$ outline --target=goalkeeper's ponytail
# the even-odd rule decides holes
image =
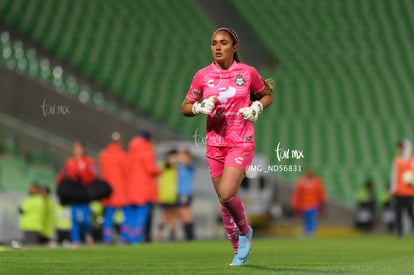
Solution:
[[[272,91],[275,85],[275,81],[276,82],[274,78],[269,78],[265,80],[264,79],[265,84],[269,89],[270,90]]]
[[[263,80],[266,87],[272,92],[275,85],[275,79],[273,78],[269,78],[265,80]],[[250,101],[252,101],[252,102],[260,99],[257,94],[252,91],[250,91]]]

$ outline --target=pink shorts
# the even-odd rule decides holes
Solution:
[[[253,145],[248,147],[225,147],[207,146],[206,155],[211,177],[212,178],[222,175],[225,166],[229,166],[238,168],[246,170],[251,163],[254,157],[254,152],[255,146]]]

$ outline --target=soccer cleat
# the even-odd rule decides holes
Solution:
[[[228,265],[233,266],[239,266],[243,265],[247,263],[248,259],[247,257],[243,259],[240,259],[238,256],[238,254],[235,254],[235,255],[232,262]]]
[[[253,230],[249,225],[249,232],[243,235],[240,235],[239,238],[238,254],[237,254],[240,260],[241,259],[242,260],[247,258],[251,250],[252,240],[253,234]]]

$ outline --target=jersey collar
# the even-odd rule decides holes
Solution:
[[[229,71],[233,70],[233,69],[238,63],[238,62],[234,60],[232,64],[229,68],[224,70],[215,65],[214,60],[211,65],[213,67],[214,71],[218,72],[222,72]]]

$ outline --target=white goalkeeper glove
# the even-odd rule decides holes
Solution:
[[[206,114],[207,115],[211,114],[215,106],[215,103],[214,103],[216,96],[210,96],[209,98],[205,99],[204,99],[200,102],[196,102],[193,104],[192,111],[194,115],[202,114]]]
[[[263,105],[259,102],[261,101],[255,101],[249,106],[251,107],[245,107],[238,110],[242,115],[245,120],[248,120],[254,122],[257,120],[259,114],[263,112]]]

